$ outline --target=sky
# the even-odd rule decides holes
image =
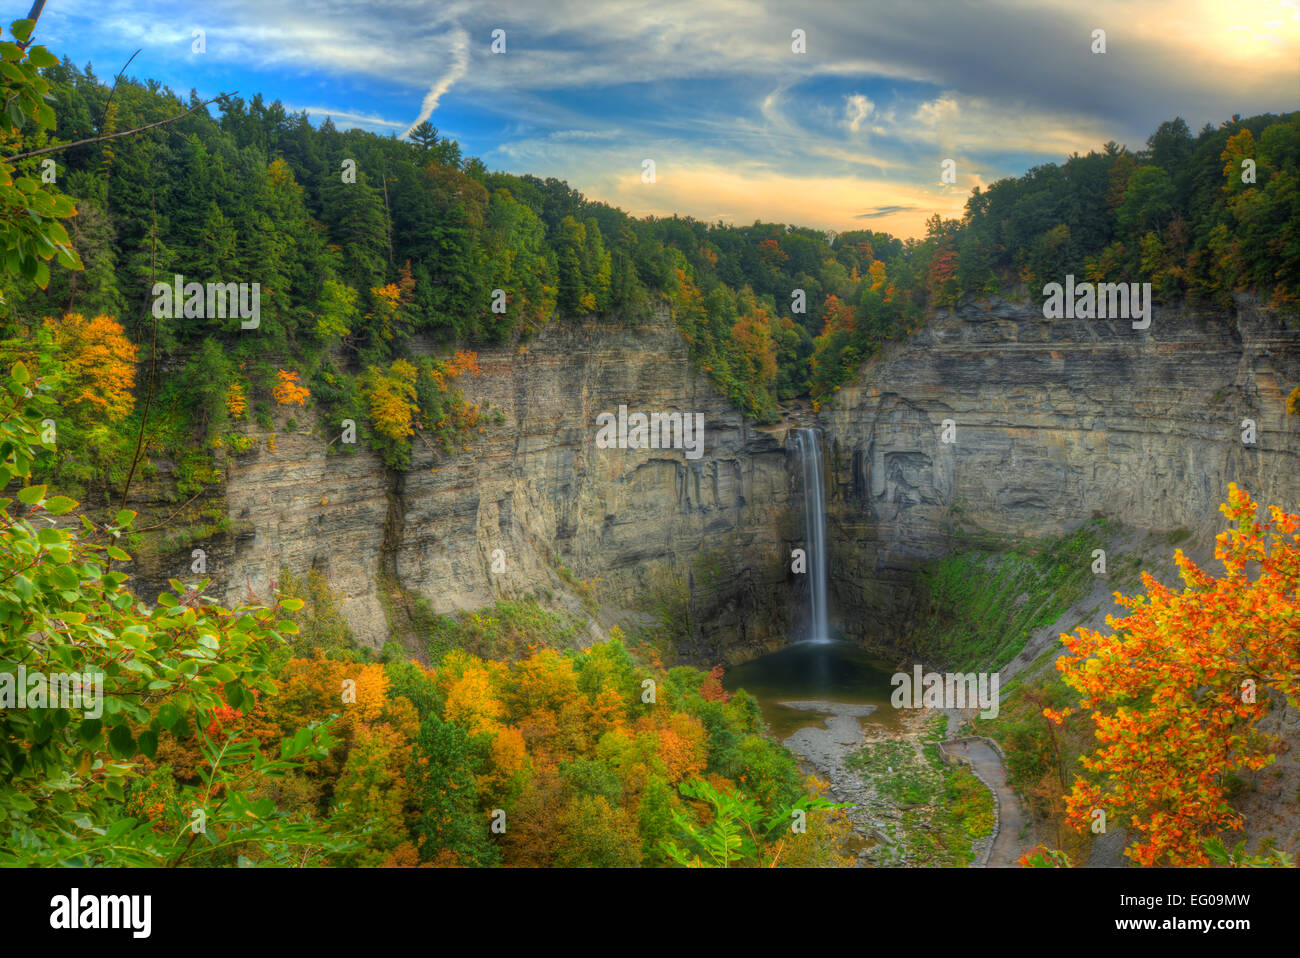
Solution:
[[[793,2],[789,0],[480,0],[445,3],[428,0],[211,0],[196,4],[167,0],[48,0],[36,41],[109,81],[138,48],[127,75],[158,80],[182,95],[257,94],[323,121],[399,137],[424,118],[491,169],[561,178],[586,195],[640,216],[679,214],[742,225],[758,220],[841,231],[865,228],[919,237],[929,216],[959,217],[971,188],[1116,141],[1138,150],[1158,124],[1180,114],[1194,131],[1233,116],[1300,109],[1300,0],[987,0],[983,2]],[[25,4],[7,4],[5,24],[26,14]],[[955,183],[940,182],[944,159],[953,161]],[[1095,30],[1105,30],[1105,53],[1093,53]],[[654,159],[654,183],[642,181],[645,159]],[[493,52],[494,31],[504,31],[504,52]],[[196,30],[203,30],[204,52],[194,52]]]

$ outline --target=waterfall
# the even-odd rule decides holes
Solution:
[[[825,490],[822,471],[822,455],[817,429],[793,429],[794,438],[802,469],[804,504],[805,551],[807,555],[810,603],[807,631],[803,641],[829,641],[831,637],[828,626],[825,536]]]

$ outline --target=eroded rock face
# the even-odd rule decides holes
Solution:
[[[1224,524],[1219,508],[1234,481],[1261,502],[1295,507],[1300,496],[1300,424],[1286,416],[1286,398],[1300,377],[1300,337],[1273,312],[1242,296],[1232,314],[1157,306],[1150,329],[1136,332],[1126,321],[1044,320],[1038,303],[1022,306],[1000,301],[935,315],[920,332],[866,365],[857,380],[823,410],[833,488],[828,532],[833,603],[847,632],[871,642],[886,642],[908,610],[911,578],[919,562],[950,551],[957,526],[1009,538],[1057,534],[1100,512],[1139,529],[1165,531],[1186,528],[1195,541],[1211,543]],[[1255,422],[1256,445],[1242,444],[1243,418]],[[955,443],[941,442],[944,419],[955,424]]]
[[[359,640],[379,646],[389,634],[380,591],[381,573],[443,613],[541,593],[547,602],[578,607],[576,581],[587,581],[604,609],[592,641],[613,623],[636,624],[665,609],[680,623],[679,651],[697,662],[737,661],[783,646],[803,613],[807,585],[790,572],[790,549],[803,539],[797,457],[786,451],[787,428],[751,425],[698,373],[665,310],[638,324],[571,322],[551,326],[527,346],[480,350],[481,376],[460,379],[467,399],[487,405],[485,434],[455,454],[435,454],[417,439],[410,471],[396,475],[361,443],[340,455],[336,423],[290,434],[280,427],[272,453],[263,433],[255,450],[227,464],[226,506],[234,531],[204,542],[210,570],[228,601],[266,595],[281,566],[324,573]],[[1150,330],[1134,331],[1126,322],[1043,320],[1040,306],[994,302],[934,316],[922,330],[869,363],[816,419],[825,432],[832,618],[849,636],[887,646],[910,616],[916,568],[953,548],[957,528],[1010,539],[1059,533],[1100,512],[1136,529],[1164,532],[1185,528],[1203,549],[1222,528],[1219,506],[1234,480],[1261,501],[1295,507],[1300,496],[1300,425],[1286,416],[1285,399],[1300,376],[1300,336],[1244,296],[1231,314],[1157,307]],[[624,404],[633,412],[701,412],[705,418],[704,455],[692,461],[679,449],[597,449],[596,416]],[[189,565],[188,549],[136,573],[141,594],[150,597]],[[1256,445],[1241,442],[1245,418],[1255,420]],[[944,420],[953,420],[956,442],[941,442]],[[494,550],[501,550],[507,571],[492,573]]]
[[[693,628],[681,651],[698,659],[740,658],[784,643],[786,612],[784,517],[792,486],[781,430],[764,431],[750,424],[691,367],[686,347],[663,310],[637,326],[598,322],[557,324],[526,346],[480,350],[481,376],[458,379],[467,400],[487,405],[485,434],[454,454],[435,456],[417,437],[410,470],[397,476],[360,443],[343,455],[318,435],[279,433],[274,454],[263,443],[228,466],[227,504],[231,521],[247,532],[215,545],[210,562],[229,599],[265,592],[283,563],[299,574],[314,566],[326,576],[359,640],[380,645],[388,634],[378,585],[381,571],[443,613],[550,590],[572,602],[571,580],[588,580],[605,609],[601,623],[632,622],[658,602],[679,601]],[[704,413],[704,454],[692,461],[679,449],[599,449],[595,443],[597,414],[616,411],[621,403],[630,411]],[[507,571],[492,573],[494,550],[500,549]]]

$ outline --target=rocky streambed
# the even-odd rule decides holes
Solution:
[[[904,712],[895,726],[863,721],[877,711],[878,706],[819,700],[780,701],[781,707],[822,716],[823,724],[799,728],[782,743],[799,757],[805,770],[828,782],[831,799],[852,805],[847,814],[860,841],[856,847],[857,866],[1003,866],[1013,863],[1023,817],[1014,794],[1007,788],[999,754],[979,740],[972,740],[965,749],[940,747],[947,736],[948,716],[926,709]],[[973,763],[963,756],[973,751],[981,764],[972,770]]]

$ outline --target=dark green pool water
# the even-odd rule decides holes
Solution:
[[[846,642],[833,641],[817,643],[799,643],[728,669],[722,681],[727,690],[743,688],[758,699],[764,717],[775,734],[783,738],[802,727],[821,725],[826,717],[824,713],[787,708],[780,705],[781,701],[822,700],[843,703],[877,705],[877,710],[861,721],[894,727],[897,723],[898,711],[892,708],[889,701],[893,689],[889,680],[894,670],[884,662],[870,658],[858,647]]]

